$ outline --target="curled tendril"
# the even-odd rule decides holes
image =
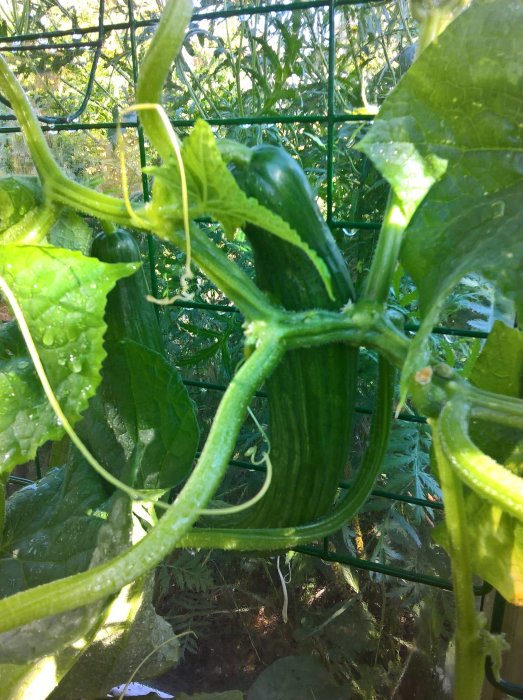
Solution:
[[[267,450],[263,452],[261,458],[256,459],[256,449],[249,453],[251,463],[258,466],[265,463],[266,467],[266,474],[264,482],[259,491],[250,499],[241,504],[214,509],[205,509],[200,511],[202,515],[231,515],[245,510],[251,507],[264,497],[268,490],[272,479],[273,470],[270,458],[270,441],[265,431],[258,421],[251,409],[248,407],[248,412],[267,444]]]

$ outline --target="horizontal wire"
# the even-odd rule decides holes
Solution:
[[[205,20],[225,18],[246,14],[250,16],[275,12],[296,11],[329,7],[329,0],[305,0],[300,2],[282,3],[271,5],[251,6],[206,12],[202,11],[193,13],[191,21],[195,22]],[[66,29],[59,29],[42,32],[35,32],[0,38],[0,50],[4,50],[3,44],[10,44],[22,41],[28,41],[41,38],[45,39],[59,37],[81,35],[98,32],[99,26],[90,25],[85,27],[73,27]],[[126,30],[133,26],[137,28],[147,28],[157,26],[159,18],[152,19],[103,24],[104,35],[114,31]],[[376,5],[385,4],[383,0],[336,0],[335,7],[355,5]]]
[[[0,48],[4,52],[16,52],[27,51],[50,50],[63,50],[68,49],[81,50],[87,48],[97,47],[100,42],[92,40],[94,41],[78,42],[70,42],[58,44],[54,44],[50,43],[46,44],[27,44],[4,47]]]
[[[453,587],[451,581],[445,578],[420,573],[407,570],[402,568],[358,558],[354,556],[342,554],[311,546],[299,546],[291,548],[296,552],[317,557],[325,561],[329,561],[352,566],[356,568],[383,574],[397,578],[402,579],[435,587],[445,590],[452,591]],[[492,590],[492,586],[485,581],[482,584],[474,586],[474,595],[479,596],[484,595]]]
[[[313,123],[326,124],[331,120],[327,114],[296,115],[270,115],[218,118],[207,117],[206,122],[213,126],[229,126],[295,124],[306,124]],[[89,122],[70,124],[59,124],[51,126],[42,126],[44,130],[75,130],[91,130],[117,128],[118,123],[113,121],[106,121],[97,123]],[[375,115],[345,114],[336,114],[331,118],[335,123],[354,122],[369,122],[373,120]],[[187,119],[170,119],[171,125],[176,128],[186,128],[193,127],[198,118],[189,118]],[[126,121],[119,124],[125,127],[136,126],[136,122]],[[0,119],[14,119],[12,115],[0,115]],[[344,221],[339,225],[347,225]]]

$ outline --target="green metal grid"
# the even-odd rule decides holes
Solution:
[[[382,5],[384,0],[304,0],[299,2],[277,3],[267,2],[263,5],[234,7],[213,11],[195,11],[192,22],[230,17],[261,15],[269,13],[326,9],[329,14],[327,113],[295,115],[268,115],[205,119],[213,126],[281,125],[290,124],[317,124],[327,126],[327,180],[326,219],[330,227],[375,231],[380,229],[381,221],[358,221],[335,219],[334,214],[334,162],[336,125],[349,122],[371,122],[370,115],[335,113],[335,14],[338,8],[345,6]],[[60,116],[44,115],[39,117],[44,131],[67,132],[115,129],[118,125],[116,121],[85,122],[79,121],[88,106],[105,37],[116,31],[130,31],[132,80],[135,88],[138,75],[136,30],[155,26],[156,20],[135,19],[135,0],[127,0],[128,22],[104,23],[105,0],[99,0],[97,25],[4,37],[0,37],[0,51],[13,53],[71,49],[94,51],[87,85],[79,106],[73,112]],[[450,591],[453,587],[450,580],[329,551],[329,541],[327,537],[322,546],[296,546],[295,551],[322,559]],[[390,492],[377,488],[372,491],[374,497],[391,499],[437,510],[444,509],[441,503]],[[523,698],[523,688],[508,681],[494,679],[490,660],[487,656],[486,671],[488,680],[496,687],[517,698]],[[238,313],[234,306],[199,302],[174,302],[177,307],[223,313]],[[138,120],[127,119],[119,123],[121,128],[137,130],[141,168],[147,165],[144,133]],[[152,293],[158,297],[158,285],[155,269],[157,253],[155,239],[148,235],[148,247]],[[472,338],[486,338],[488,333],[457,328],[435,327],[433,333]],[[10,125],[15,119],[13,114],[0,115],[0,136],[21,132],[17,125]],[[491,631],[500,632],[503,616],[504,602],[497,593]],[[188,386],[224,392],[226,385],[190,380],[185,380]],[[264,468],[240,460],[231,460],[232,466],[253,471]],[[194,119],[171,119],[174,128],[191,127]],[[145,201],[149,201],[150,193],[148,176],[142,173],[142,188]],[[397,419],[405,421],[426,422],[422,416],[400,414]],[[487,583],[474,588],[476,595],[483,596],[492,589]],[[23,485],[31,484],[30,480],[12,475],[9,481]],[[356,412],[370,414],[373,410],[358,405]],[[415,324],[407,324],[404,330],[415,332],[419,326]],[[65,38],[75,36],[74,41],[41,41]],[[37,477],[42,477],[38,457],[36,461]],[[350,482],[341,481],[340,488],[350,488]],[[93,33],[97,38],[77,40]],[[0,94],[0,103],[8,104]],[[255,395],[264,397],[264,392],[260,391]]]

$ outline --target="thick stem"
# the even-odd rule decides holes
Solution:
[[[18,222],[2,233],[2,244],[17,244],[36,245],[44,241],[47,235],[59,216],[59,209],[55,206],[45,204],[31,210]]]
[[[445,520],[448,536],[448,550],[451,558],[453,587],[456,607],[455,666],[454,700],[479,700],[484,676],[483,668],[485,656],[482,646],[480,635],[481,628],[475,606],[471,565],[470,561],[463,488],[459,478],[455,473],[447,455],[442,438],[442,427],[436,419],[433,423],[433,437],[438,469],[445,507]]]
[[[42,181],[46,178],[60,178],[63,174],[55,160],[42,132],[35,113],[30,102],[2,55],[0,53],[0,86],[4,95],[9,101],[16,115],[29,150]]]
[[[116,593],[125,585],[145,574],[158,564],[174,548],[198,517],[200,510],[205,507],[215,491],[225,472],[250,401],[254,393],[280,360],[282,353],[280,340],[276,334],[268,331],[251,356],[237,372],[222,399],[200,458],[193,472],[175,501],[156,526],[137,544],[114,559],[87,571],[24,591],[0,600],[0,632],[4,632],[37,619],[67,611],[100,600]]]
[[[374,304],[359,301],[341,313],[322,310],[314,310],[302,312],[282,312],[279,319],[285,339],[286,349],[292,349],[336,342],[346,342],[352,345],[361,346],[376,350],[395,367],[402,368],[409,348],[409,340],[384,315]]]
[[[408,219],[402,209],[396,196],[391,189],[378,242],[369,273],[366,280],[361,299],[384,304],[387,300],[398,260],[401,245],[405,229],[408,223]]]
[[[68,206],[89,216],[95,217],[110,223],[130,227],[137,227],[137,218],[130,215],[123,201],[117,198],[91,189],[77,182],[70,180],[62,172],[59,177],[46,178],[44,182],[46,200]],[[139,208],[137,211],[138,216],[140,216]]]
[[[394,373],[390,365],[384,360],[380,358],[379,365],[378,389],[376,402],[377,410],[373,416],[367,449],[356,476],[343,500],[327,516],[316,522],[301,526],[280,528],[248,529],[218,528],[195,528],[184,536],[178,546],[246,550],[272,550],[292,547],[321,539],[338,530],[356,514],[368,497],[381,468],[387,447],[392,417],[392,406],[394,394]]]
[[[139,104],[149,103],[160,104],[164,84],[174,60],[181,48],[193,9],[191,0],[169,0],[164,7],[161,19],[157,27],[153,40],[141,65],[136,90],[136,99]],[[157,112],[151,111],[142,111],[140,117],[145,133],[164,161],[168,160],[172,153],[170,138]]]
[[[456,392],[466,399],[471,405],[471,409],[474,417],[481,417],[492,422],[506,425],[514,428],[523,431],[523,400],[515,397],[494,393],[480,389],[464,382],[459,382],[456,386]]]

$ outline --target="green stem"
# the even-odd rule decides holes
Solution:
[[[405,229],[408,223],[407,217],[403,211],[396,196],[391,189],[378,242],[369,273],[366,279],[361,299],[376,302],[383,304],[387,301],[397,263]]]
[[[191,0],[169,0],[164,7],[161,18],[152,41],[141,65],[136,88],[136,99],[139,104],[147,103],[160,104],[164,84],[174,60],[182,47],[187,27],[191,18],[193,9]],[[156,112],[152,111],[147,112],[143,111],[140,117],[145,133],[164,161],[168,160],[172,154],[171,137],[167,133],[164,125]]]
[[[279,313],[269,301],[267,297],[238,265],[230,260],[219,247],[210,240],[206,234],[195,224],[191,224],[191,247],[193,259],[201,270],[239,309],[246,317],[266,320],[279,318]],[[185,239],[183,231],[175,228],[167,237],[174,242],[180,249],[185,250]]]
[[[300,312],[281,312],[279,319],[285,339],[286,350],[336,342],[346,342],[352,345],[365,347],[376,350],[393,365],[402,369],[410,342],[374,304],[358,301],[342,313],[319,310]]]
[[[412,14],[420,23],[417,52],[417,56],[423,52],[446,28],[470,3],[471,0],[448,0],[436,3],[432,0],[417,0],[412,2]]]
[[[482,420],[490,423],[501,424],[519,430],[523,430],[522,421],[523,402],[520,401],[519,404],[512,406],[500,403],[499,405],[486,407],[482,405],[476,406],[472,406],[471,411],[471,415],[476,419]]]
[[[441,443],[447,455],[447,459],[461,480],[476,493],[490,502],[498,505],[504,510],[519,520],[523,520],[523,479],[509,471],[484,453],[473,443],[468,434],[468,420],[471,406],[457,396],[445,405],[439,417],[438,422],[441,434]]]
[[[91,189],[77,182],[70,180],[62,172],[59,178],[51,177],[44,180],[46,200],[63,204],[90,216],[119,225],[130,227],[136,227],[136,218],[131,216],[122,200]],[[140,216],[140,209],[136,211]]]
[[[159,522],[139,543],[112,560],[87,571],[24,591],[0,600],[0,632],[4,632],[40,618],[65,612],[100,600],[116,593],[125,585],[145,574],[158,564],[168,554],[196,520],[201,509],[205,507],[215,491],[225,472],[250,401],[255,392],[281,359],[282,352],[280,339],[277,334],[268,330],[251,356],[237,372],[222,399],[200,458],[193,472],[175,501]]]
[[[316,522],[301,526],[280,528],[252,529],[214,528],[195,528],[183,537],[178,546],[182,547],[193,547],[244,550],[270,550],[292,547],[321,539],[338,530],[346,523],[351,520],[367,499],[382,466],[387,447],[393,412],[392,408],[394,393],[394,373],[390,365],[384,360],[380,358],[377,396],[376,403],[377,409],[372,419],[367,450],[356,476],[343,500],[335,506],[330,514]]]
[[[482,646],[480,635],[481,627],[475,605],[471,564],[469,555],[470,545],[468,539],[463,487],[453,468],[453,464],[448,460],[442,434],[447,434],[447,426],[441,424],[439,420],[433,422],[433,437],[438,469],[445,507],[445,520],[448,536],[448,550],[451,558],[453,587],[456,608],[455,665],[454,700],[479,700],[484,676],[483,668],[485,655]]]
[[[480,389],[464,382],[460,382],[456,387],[456,391],[471,404],[471,409],[475,417],[482,417],[493,422],[510,426],[523,431],[523,400],[519,398],[494,393]]]

